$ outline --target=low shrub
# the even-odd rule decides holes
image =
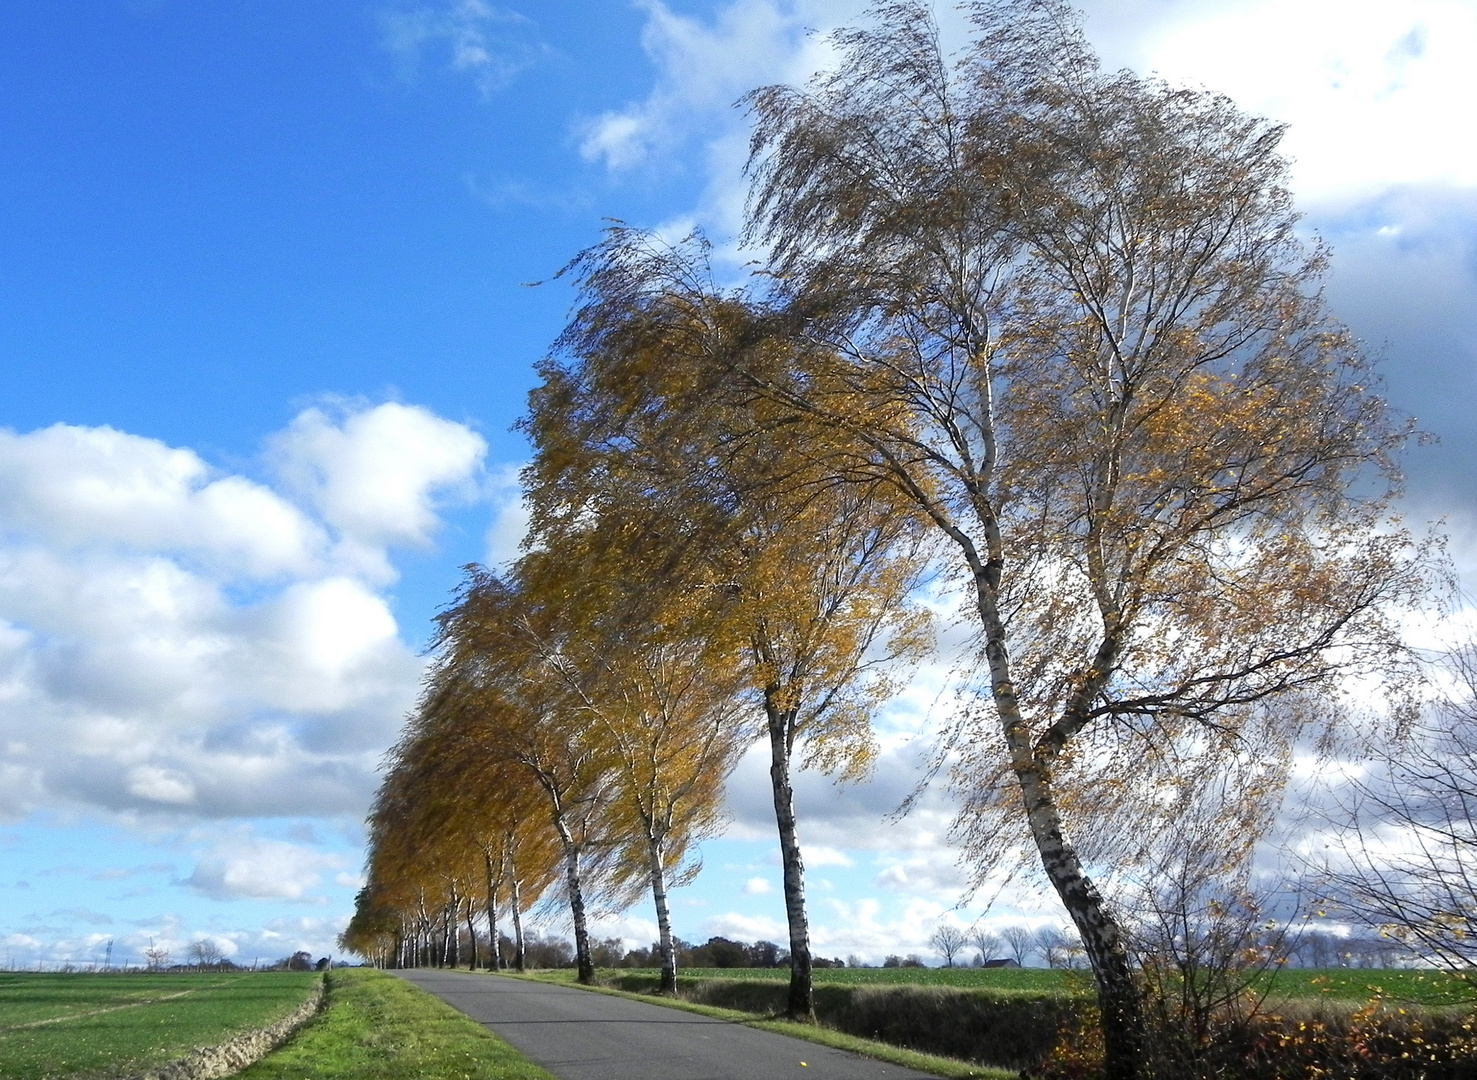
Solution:
[[[1144,1076],[1153,1080],[1217,1080],[1224,1077],[1257,1080],[1477,1080],[1477,1015],[1465,1010],[1406,1008],[1376,1000],[1362,1007],[1338,1002],[1297,1001],[1283,1004],[1274,1012],[1216,1019],[1202,1039],[1191,1042],[1182,1031],[1150,1023],[1146,1028]],[[1063,1036],[1046,1061],[1023,1074],[1035,1080],[1094,1080],[1101,1074],[1102,1042],[1096,1026],[1085,1020],[1063,1028]]]

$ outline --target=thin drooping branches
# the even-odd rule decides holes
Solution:
[[[1400,943],[1423,963],[1439,965],[1468,980],[1477,954],[1477,652],[1470,643],[1443,654],[1436,663],[1432,678],[1439,691],[1416,722],[1385,736],[1359,776],[1346,785],[1331,824],[1335,842],[1324,877],[1331,901],[1359,922]]]
[[[1389,612],[1424,592],[1419,554],[1388,514],[1405,427],[1388,414],[1367,361],[1320,300],[1321,253],[1300,248],[1275,126],[1244,115],[1223,98],[1100,70],[1070,9],[1055,0],[973,4],[974,44],[957,61],[943,58],[927,7],[909,2],[878,6],[867,25],[838,35],[842,63],[809,87],[754,91],[749,237],[771,252],[762,298],[773,333],[803,344],[804,376],[776,378],[765,346],[741,342],[727,357],[732,376],[804,425],[845,432],[857,452],[838,473],[892,484],[955,550],[974,604],[988,706],[958,736],[957,782],[968,801],[958,831],[982,870],[1001,838],[999,810],[1013,811],[1078,929],[1098,980],[1110,1076],[1132,1077],[1139,1067],[1138,1003],[1122,927],[1086,868],[1080,845],[1109,866],[1139,841],[1143,795],[1197,780],[1178,768],[1182,749],[1216,741],[1233,748],[1270,707],[1337,700],[1341,678],[1398,664],[1398,633]],[[1288,707],[1290,724],[1320,711]]]
[[[791,962],[789,1016],[813,1019],[808,918],[791,777],[797,764],[810,764],[847,780],[866,775],[873,753],[870,719],[907,661],[920,655],[928,640],[925,623],[908,601],[923,562],[918,523],[890,484],[853,482],[836,474],[839,435],[796,430],[789,412],[732,378],[726,357],[736,347],[765,351],[776,378],[793,379],[797,370],[787,342],[765,337],[745,303],[716,294],[698,244],[685,261],[618,229],[609,243],[573,263],[584,298],[561,342],[561,359],[545,363],[526,426],[538,451],[528,475],[534,542],[549,551],[568,551],[600,523],[676,590],[688,624],[706,626],[705,636],[726,642],[747,703],[759,705],[770,748],[771,785],[781,849]]]

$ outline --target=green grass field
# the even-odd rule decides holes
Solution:
[[[312,993],[318,976],[311,973],[270,972],[266,973],[154,974],[74,974],[0,973],[0,1075],[9,1080],[41,1080],[69,1075],[134,1071],[181,1057],[198,1047],[216,1045],[240,1033],[272,1023],[292,1010]]]
[[[553,1080],[550,1076],[479,1025],[430,995],[401,980],[370,969],[349,969],[330,972],[326,1007],[284,1047],[238,1075],[241,1080]]]
[[[1395,1002],[1440,1006],[1472,1001],[1477,995],[1477,982],[1459,979],[1443,972],[1407,969],[1284,969],[1268,974],[1267,983],[1272,996],[1366,1002],[1378,997]],[[1057,994],[1091,994],[1094,990],[1088,971],[1025,968],[959,968],[847,968],[817,969],[812,973],[815,985],[911,985],[980,988],[1000,991]],[[788,980],[788,969],[685,969],[680,975],[692,978]],[[619,974],[618,968],[604,974]]]
[[[1090,975],[1086,972],[1027,968],[1002,968],[988,969],[958,967],[954,968],[827,968],[813,970],[813,984],[818,985],[904,985],[949,986],[1043,993],[1070,993],[1085,992],[1091,989]],[[697,978],[789,980],[788,968],[694,968],[681,970],[681,976]]]

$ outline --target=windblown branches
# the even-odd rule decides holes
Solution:
[[[533,518],[526,552],[505,580],[473,566],[455,602],[440,616],[434,663],[420,708],[395,752],[377,816],[375,854],[403,866],[423,845],[396,839],[408,827],[437,834],[442,822],[465,810],[472,845],[488,851],[514,799],[517,821],[543,820],[562,863],[582,978],[590,978],[585,926],[586,889],[619,908],[648,886],[657,910],[665,989],[676,986],[666,893],[690,872],[683,861],[692,843],[719,826],[722,788],[740,753],[767,730],[779,759],[777,811],[781,806],[799,1015],[809,1015],[809,957],[789,783],[792,757],[847,780],[866,775],[874,754],[870,716],[891,694],[902,664],[922,654],[929,640],[926,618],[910,609],[910,595],[924,562],[918,525],[890,484],[835,474],[845,433],[799,439],[779,409],[732,376],[725,355],[737,342],[752,343],[777,379],[803,378],[785,341],[760,331],[755,312],[707,285],[700,260],[660,256],[618,231],[609,244],[573,263],[587,299],[543,372],[524,425],[537,451],[524,479]]]
[[[1111,1077],[1137,1072],[1139,1023],[1124,934],[1065,834],[1068,828],[1108,865],[1126,856],[1165,790],[1203,778],[1179,766],[1208,746],[1245,757],[1274,702],[1336,700],[1350,670],[1401,676],[1395,610],[1420,598],[1430,584],[1419,552],[1388,513],[1405,426],[1387,410],[1365,357],[1321,303],[1322,252],[1300,249],[1275,126],[1243,114],[1225,99],[1099,68],[1072,10],[1058,0],[994,0],[969,5],[976,39],[958,61],[943,57],[927,6],[903,1],[875,6],[867,26],[838,35],[842,62],[807,89],[768,88],[752,93],[750,236],[770,249],[768,302],[811,360],[804,383],[778,383],[737,350],[730,365],[754,390],[816,426],[847,431],[863,452],[846,470],[892,483],[956,550],[978,617],[989,702],[959,735],[957,781],[968,802],[958,828],[972,852],[989,852],[1005,815],[1026,825],[1045,872],[1073,917],[1098,979]],[[1280,710],[1293,723],[1318,716],[1317,708]]]
[[[929,559],[949,551],[979,636],[978,706],[964,711],[952,739],[959,836],[983,876],[1004,837],[1026,837],[1076,927],[1098,982],[1110,1078],[1127,1080],[1140,1069],[1140,1006],[1125,927],[1086,870],[1149,858],[1175,816],[1215,779],[1237,785],[1246,829],[1279,789],[1298,736],[1338,711],[1351,674],[1389,690],[1395,710],[1411,671],[1398,636],[1399,613],[1433,588],[1433,561],[1391,514],[1406,426],[1383,402],[1371,364],[1322,302],[1323,251],[1300,246],[1277,128],[1215,95],[1100,69],[1073,11],[1059,0],[980,0],[968,6],[975,39],[960,57],[945,56],[925,3],[890,0],[835,38],[842,61],[810,86],[753,91],[748,238],[769,256],[744,290],[715,288],[701,237],[673,246],[621,226],[569,265],[580,299],[522,425],[537,451],[525,477],[533,524],[528,553],[506,583],[477,571],[445,618],[422,719],[452,715],[460,746],[523,770],[547,796],[568,866],[607,858],[616,893],[643,837],[654,894],[684,832],[711,827],[714,792],[745,738],[767,733],[791,927],[791,1015],[810,1014],[802,875],[789,780],[795,754],[846,779],[867,771],[871,715],[928,636],[906,603]],[[600,827],[558,824],[576,810]]]
[[[1418,722],[1401,731],[1382,746],[1362,777],[1350,783],[1334,826],[1335,846],[1326,872],[1332,900],[1387,938],[1398,940],[1428,963],[1436,963],[1467,979],[1477,958],[1477,650],[1470,643],[1443,656],[1437,673],[1445,687]]]

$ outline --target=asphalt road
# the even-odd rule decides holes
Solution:
[[[806,1080],[934,1080],[924,1074],[797,1039],[683,1011],[615,996],[492,975],[419,969],[395,973],[435,995],[505,1039],[526,1056],[562,1080],[765,1080],[794,1077]]]

